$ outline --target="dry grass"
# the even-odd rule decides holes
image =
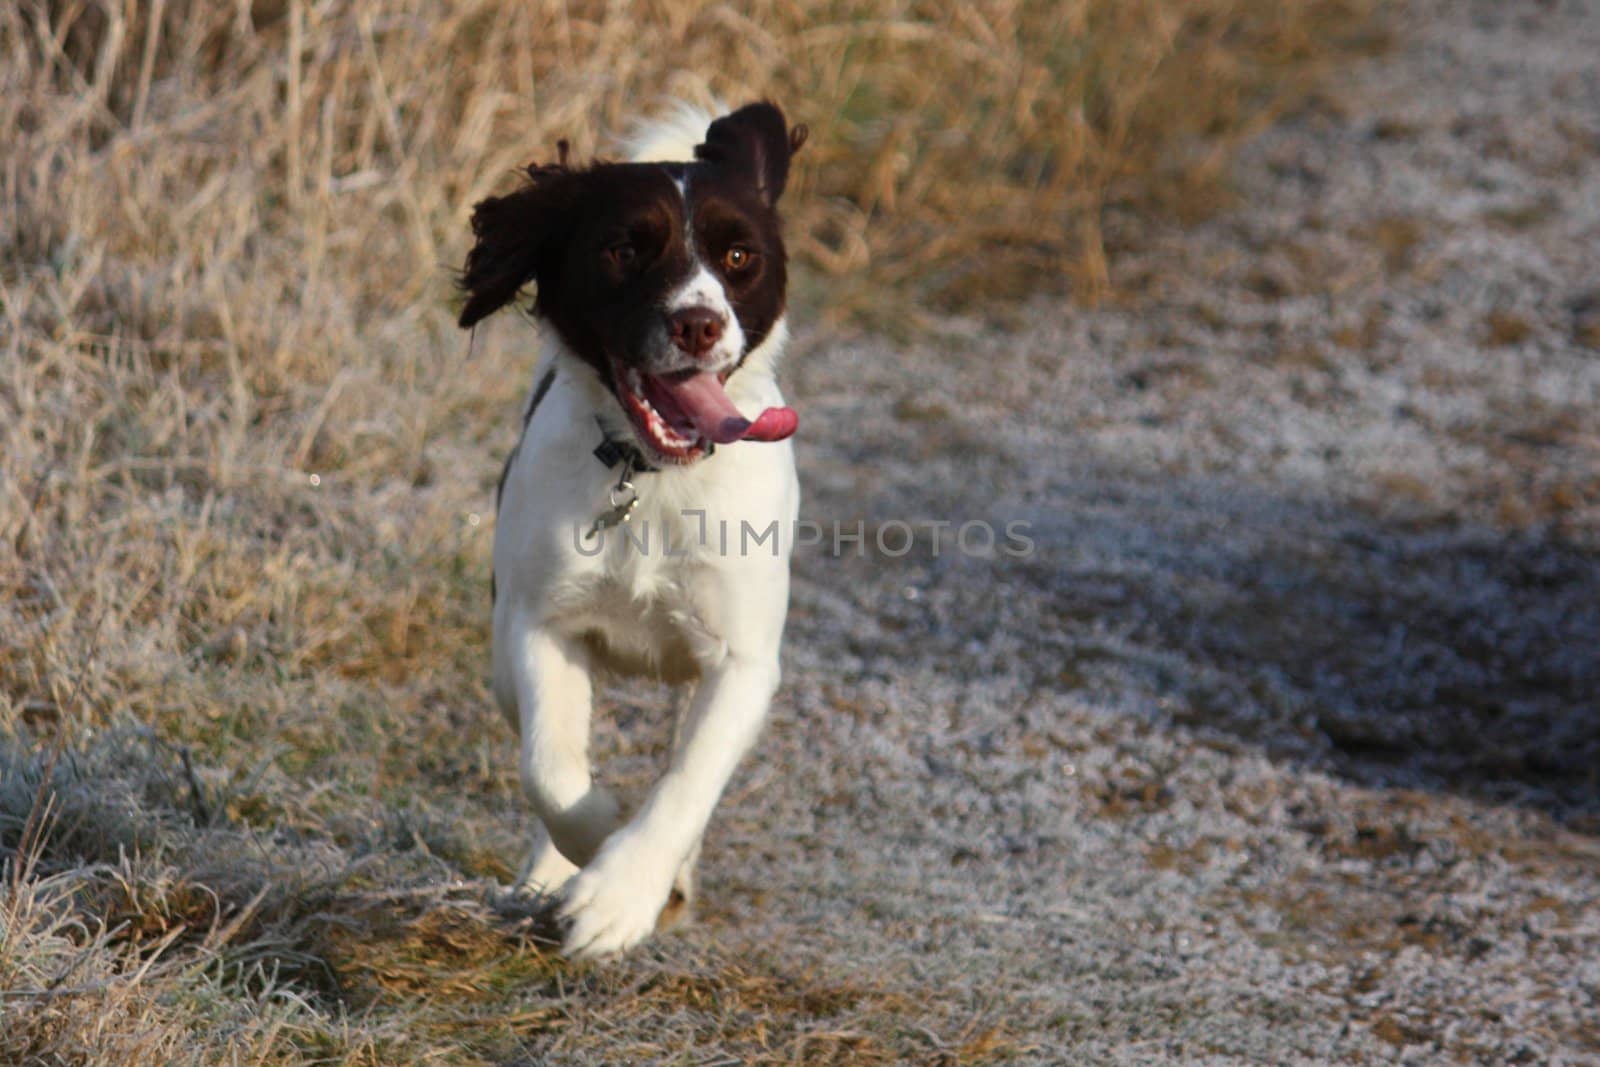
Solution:
[[[1170,206],[1216,179],[1231,145],[1303,84],[1365,0],[1072,0],[1056,4],[663,3],[640,6],[412,0],[26,0],[0,8],[0,765],[0,847],[8,855],[0,898],[0,1061],[32,1063],[458,1063],[509,1057],[540,1033],[564,1049],[580,1015],[621,1055],[663,1056],[700,1027],[743,1056],[797,1062],[1005,1058],[1004,1035],[881,991],[788,974],[773,960],[711,961],[693,972],[656,962],[633,977],[571,977],[532,948],[525,931],[439,889],[453,875],[503,877],[516,845],[495,829],[517,805],[482,681],[488,514],[497,455],[528,370],[524,336],[487,330],[471,355],[451,324],[451,267],[460,261],[469,206],[565,135],[580,153],[661,95],[779,98],[813,133],[790,197],[795,249],[810,279],[846,278],[829,305],[845,315],[892,294],[951,298],[1074,282],[1089,295],[1106,284],[1098,220],[1109,199]],[[582,1010],[569,982],[590,982]]]

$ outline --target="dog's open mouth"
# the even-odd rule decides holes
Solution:
[[[777,441],[794,434],[799,417],[788,407],[768,408],[753,422],[741,414],[724,391],[725,374],[692,370],[656,375],[613,364],[613,375],[619,398],[639,437],[664,460],[681,464],[695,460],[708,451],[711,444],[725,444],[740,440]]]

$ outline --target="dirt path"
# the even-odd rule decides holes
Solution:
[[[1130,305],[1083,312],[1043,301],[1003,321],[961,320],[926,347],[803,335],[789,373],[806,422],[800,448],[811,519],[867,522],[867,559],[801,553],[783,699],[770,732],[718,817],[706,849],[707,921],[665,951],[686,958],[714,941],[889,986],[1038,1062],[1600,1062],[1600,416],[1600,4],[1414,3],[1392,52],[1349,72],[1335,99],[1282,122],[1243,155],[1237,208],[1187,232],[1143,233],[1120,269]],[[874,523],[927,519],[1031,522],[1032,557],[974,558],[925,536],[903,557],[872,550]]]

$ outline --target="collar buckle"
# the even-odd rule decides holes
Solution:
[[[623,440],[606,435],[593,451],[593,455],[607,468],[613,468],[625,462],[636,472],[649,472],[655,470],[636,446]]]

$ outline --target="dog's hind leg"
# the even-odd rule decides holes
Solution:
[[[539,627],[523,625],[519,619],[509,617],[495,633],[496,691],[514,701],[520,738],[519,772],[523,787],[545,828],[555,856],[540,856],[539,839],[527,872],[533,877],[541,872],[553,878],[572,874],[557,858],[576,868],[588,863],[620,821],[620,807],[612,795],[592,781],[589,753],[589,732],[592,707],[592,690],[587,653],[579,642]]]
[[[514,888],[517,893],[532,896],[553,896],[580,869],[558,850],[542,822],[536,829],[529,854],[519,874]]]

